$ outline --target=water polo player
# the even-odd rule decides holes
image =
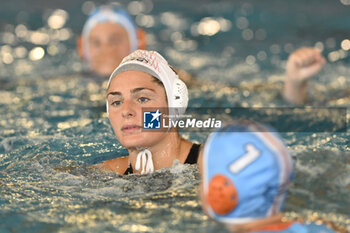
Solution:
[[[240,123],[233,124],[213,133],[209,136],[200,153],[199,162],[201,174],[200,195],[204,211],[212,218],[227,225],[232,232],[260,232],[309,233],[314,232],[335,233],[325,224],[305,223],[301,220],[288,219],[280,212],[285,198],[287,187],[293,176],[293,162],[282,140],[277,133],[271,132],[263,126],[255,123]]]
[[[142,109],[147,107],[167,109],[167,113],[170,118],[175,118],[185,112],[188,101],[188,94],[186,84],[180,80],[178,76],[168,64],[168,62],[158,53],[154,51],[138,50],[123,59],[122,63],[117,67],[110,77],[108,85],[107,96],[107,111],[115,134],[118,140],[129,152],[128,156],[109,160],[101,164],[103,169],[111,170],[121,174],[140,173],[149,173],[161,168],[172,166],[174,160],[178,160],[182,163],[197,163],[199,145],[191,143],[180,136],[176,128],[148,132],[143,131],[142,114]]]
[[[92,11],[83,27],[82,34],[78,39],[77,43],[79,55],[89,66],[93,72],[103,77],[108,77],[119,64],[125,56],[138,49],[144,49],[146,46],[146,36],[144,31],[136,26],[130,15],[123,9],[117,6],[111,5],[103,5]]]

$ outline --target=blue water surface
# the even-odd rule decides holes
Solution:
[[[196,165],[182,165],[176,162],[172,167],[144,176],[135,175],[127,176],[86,168],[91,165],[119,156],[126,155],[127,151],[116,140],[105,112],[105,86],[102,80],[92,78],[84,73],[86,65],[81,62],[76,52],[75,42],[89,11],[95,6],[108,1],[53,1],[34,0],[26,1],[14,0],[1,3],[0,16],[0,232],[227,232],[224,226],[208,219],[202,211],[198,196],[199,173]],[[303,46],[316,46],[322,50],[328,62],[322,72],[309,83],[309,105],[327,109],[314,118],[301,114],[297,120],[311,124],[320,119],[327,119],[331,107],[348,108],[350,104],[349,70],[350,6],[347,0],[282,1],[278,0],[250,1],[209,0],[179,1],[159,0],[125,1],[119,3],[130,11],[139,26],[147,30],[148,48],[159,51],[175,66],[184,69],[203,83],[189,88],[191,108],[207,107],[216,108],[253,107],[294,107],[281,99],[286,59],[291,52]],[[350,168],[349,135],[347,127],[341,132],[288,130],[281,133],[295,161],[296,173],[294,183],[289,189],[285,209],[289,217],[320,216],[341,226],[350,226]],[[189,140],[202,143],[210,132],[183,131],[182,135]],[[282,126],[288,125],[286,121],[271,117],[270,121]],[[216,116],[226,118],[226,112]],[[285,116],[287,112],[281,111],[279,116]]]

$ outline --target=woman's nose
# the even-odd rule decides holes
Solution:
[[[136,116],[136,112],[133,104],[131,101],[126,101],[128,100],[124,101],[123,105],[122,106],[122,115],[124,118],[128,118]]]

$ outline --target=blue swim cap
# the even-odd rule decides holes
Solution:
[[[203,150],[203,189],[206,200],[208,204],[208,212],[211,217],[221,222],[235,224],[244,223],[274,215],[279,212],[284,202],[287,185],[290,183],[293,173],[293,165],[292,160],[284,144],[278,134],[272,132],[265,127],[255,123],[247,124],[233,124],[218,131],[211,134],[208,138]]]
[[[121,8],[117,6],[109,5],[104,5],[97,8],[90,13],[87,20],[84,25],[82,33],[83,39],[83,47],[86,61],[90,59],[89,48],[89,42],[88,38],[91,31],[96,25],[102,23],[106,22],[110,22],[118,24],[125,28],[128,34],[130,42],[130,53],[138,49],[137,27],[128,12]]]

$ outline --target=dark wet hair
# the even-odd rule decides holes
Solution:
[[[154,82],[155,82],[160,85],[164,88],[165,88],[163,83],[157,78],[153,76],[152,77]]]
[[[153,76],[150,77],[152,77],[154,82],[159,85],[164,89],[165,95],[167,102],[168,104],[168,100],[166,92],[165,87],[163,83],[164,82],[162,82],[157,78]]]

